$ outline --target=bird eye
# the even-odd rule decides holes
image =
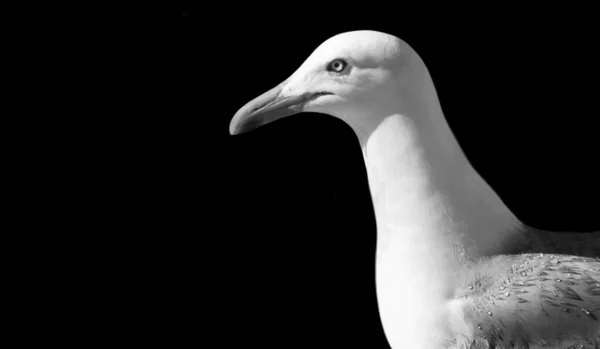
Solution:
[[[327,71],[339,73],[343,71],[347,65],[347,62],[341,59],[335,59],[329,63],[327,67]]]

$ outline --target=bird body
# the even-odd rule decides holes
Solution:
[[[464,338],[466,342],[461,347],[467,347],[474,341],[490,348],[546,348],[551,347],[564,348],[575,345],[585,348],[594,348],[598,343],[598,313],[600,289],[600,271],[597,260],[591,258],[549,254],[501,255],[466,264],[461,271],[453,300],[461,300],[461,308],[468,333],[454,332],[450,339],[457,341],[452,348]]]
[[[231,122],[231,134],[240,133],[285,116],[304,111],[325,113],[340,118],[351,126],[360,142],[366,167],[377,225],[376,278],[377,298],[384,331],[392,348],[566,348],[573,345],[596,348],[600,343],[600,233],[590,233],[579,238],[532,229],[522,224],[470,164],[445,120],[431,77],[422,60],[408,44],[391,35],[370,31],[358,31],[336,35],[319,46],[290,78],[240,109]]]

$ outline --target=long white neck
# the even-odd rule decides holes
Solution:
[[[504,242],[510,232],[519,222],[492,190],[470,165],[443,117],[438,102],[432,109],[412,109],[430,115],[412,115],[394,114],[387,117],[372,131],[362,146],[377,223],[376,283],[380,313],[385,332],[392,348],[434,348],[435,337],[440,341],[447,324],[443,323],[447,300],[453,296],[455,272],[471,258],[475,258],[495,249]]]

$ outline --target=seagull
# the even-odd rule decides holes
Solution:
[[[481,348],[600,348],[600,232],[573,234],[538,230],[521,223],[468,161],[444,117],[432,79],[422,59],[408,44],[395,36],[380,32],[362,30],[338,34],[323,42],[289,78],[239,109],[230,122],[230,134],[240,134],[287,116],[302,112],[315,112],[331,115],[344,121],[354,130],[361,147],[377,224],[377,239],[375,265],[377,300],[381,322],[388,341],[392,349]]]

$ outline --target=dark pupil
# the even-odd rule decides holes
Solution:
[[[333,60],[330,64],[328,68],[329,69],[332,71],[339,72],[341,72],[344,68],[345,64],[346,63],[340,60]]]

